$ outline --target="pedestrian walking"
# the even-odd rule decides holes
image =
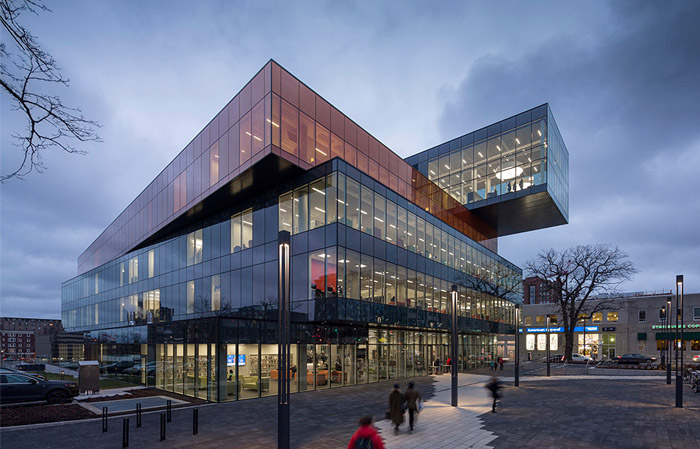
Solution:
[[[501,382],[495,374],[494,374],[489,382],[485,386],[491,393],[493,400],[492,409],[492,413],[496,413],[497,400],[501,397],[499,391],[503,387]]]
[[[373,418],[367,414],[359,420],[359,427],[356,432],[352,436],[348,445],[348,449],[385,449],[382,439],[373,423]]]
[[[395,433],[399,433],[399,427],[404,421],[404,395],[400,391],[400,386],[395,383],[394,388],[389,397],[389,412],[390,418],[395,427]]]
[[[498,361],[499,362],[500,370],[501,371],[503,371],[504,365],[504,361],[502,357],[500,357]]]
[[[439,358],[436,358],[434,362],[434,366],[435,374],[441,374],[441,362]]]
[[[420,411],[420,406],[422,399],[420,392],[415,389],[413,382],[409,382],[406,391],[404,395],[409,416],[409,430],[413,431],[414,427],[415,419]]]

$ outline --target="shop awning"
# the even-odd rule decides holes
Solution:
[[[669,337],[667,332],[656,332],[656,341],[663,340],[675,339],[675,332],[671,332]],[[700,332],[684,332],[683,337],[684,340],[700,340]],[[679,337],[680,339],[680,332]]]
[[[643,341],[647,340],[647,333],[645,332],[643,333],[638,333],[638,335],[637,339],[641,341]]]

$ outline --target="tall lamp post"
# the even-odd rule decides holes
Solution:
[[[549,314],[546,319],[546,359],[547,373],[547,377],[550,377],[550,319]]]
[[[515,356],[514,379],[514,386],[519,388],[519,345],[520,323],[520,305],[516,303],[515,308],[515,319],[516,323],[515,334]]]
[[[457,353],[458,338],[457,331],[457,295],[458,297],[457,285],[452,285],[451,300],[452,298],[451,348],[451,361],[450,365],[451,371],[451,405],[455,407],[458,405],[458,388]]]
[[[671,314],[672,296],[667,297],[665,318],[666,322],[667,334],[667,343],[666,354],[667,352],[666,360],[667,380],[667,384],[671,386],[671,367],[672,363],[671,356],[671,325],[670,320]]]
[[[290,323],[290,232],[281,230],[278,235],[278,334],[278,443],[278,449],[290,449],[290,380],[289,376],[290,360],[290,342],[291,338]]]
[[[676,408],[683,408],[683,381],[682,377],[683,371],[683,353],[684,349],[683,332],[683,275],[677,275],[676,280],[676,304],[678,310],[674,311],[674,315],[676,315],[676,332],[675,330],[676,339]],[[680,370],[679,368],[678,346],[680,342]],[[680,329],[680,340],[679,342],[678,335]]]

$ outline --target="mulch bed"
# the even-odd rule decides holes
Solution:
[[[39,404],[37,405],[15,406],[3,407],[0,413],[0,427],[14,426],[21,425],[54,422],[95,418],[97,415],[76,404],[61,404],[57,405]]]

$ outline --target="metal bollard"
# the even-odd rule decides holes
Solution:
[[[136,427],[139,428],[142,426],[142,408],[140,403],[137,403],[136,406]]]
[[[171,422],[172,416],[172,402],[169,398],[167,401],[167,422]]]
[[[164,441],[166,438],[166,415],[167,414],[163,413],[160,416],[160,441]]]
[[[193,411],[193,435],[199,434],[198,433],[198,408],[194,408]]]
[[[122,448],[127,448],[129,445],[129,419],[124,417],[123,421]]]
[[[104,406],[103,408],[102,406],[102,433],[107,432],[108,428],[108,423],[107,419],[108,413],[108,407]]]

